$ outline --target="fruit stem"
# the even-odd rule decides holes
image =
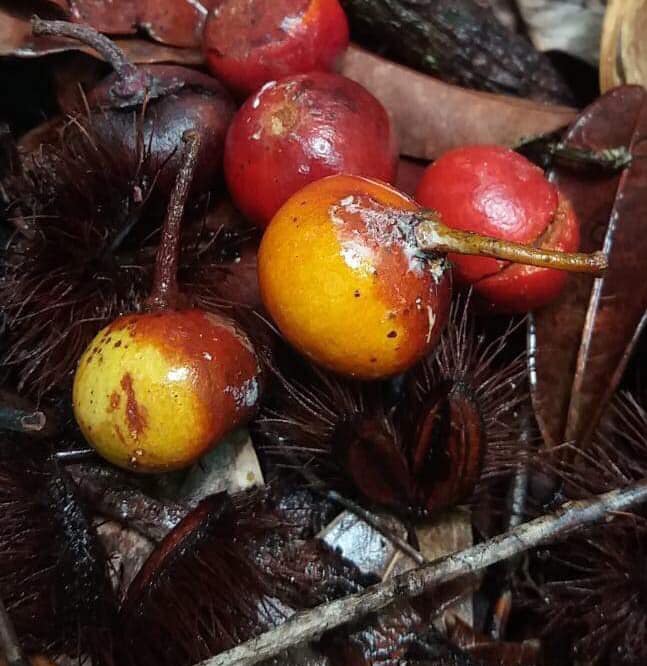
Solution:
[[[161,239],[156,258],[152,292],[147,302],[147,310],[163,310],[177,308],[179,293],[177,277],[181,239],[181,224],[190,187],[196,167],[200,144],[200,137],[198,132],[194,130],[186,130],[182,137],[185,147],[181,165],[174,184],[162,230]]]
[[[118,82],[111,87],[111,92],[118,98],[125,101],[129,104],[136,104],[140,102],[144,91],[151,87],[152,77],[147,73],[130,62],[123,50],[108,38],[89,26],[60,20],[44,20],[33,16],[31,24],[33,34],[39,36],[48,36],[73,39],[90,47],[112,66],[117,76]]]
[[[455,253],[465,255],[485,256],[521,264],[567,271],[600,275],[606,270],[608,264],[606,255],[602,252],[595,252],[590,254],[578,253],[569,253],[553,250],[535,248],[530,246],[450,228],[443,224],[435,211],[427,210],[415,215],[417,221],[416,232],[416,239],[419,246],[424,252],[441,253]]]

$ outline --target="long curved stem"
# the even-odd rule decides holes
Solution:
[[[110,86],[110,92],[118,106],[129,106],[141,103],[155,83],[155,79],[144,70],[131,63],[125,53],[111,40],[89,26],[60,20],[43,20],[37,17],[32,17],[32,33],[37,36],[47,36],[72,39],[90,47],[112,66],[117,76],[117,81]]]
[[[134,65],[128,59],[125,53],[111,40],[89,26],[60,20],[43,20],[38,17],[33,17],[31,23],[33,35],[41,36],[63,37],[73,39],[92,48],[105,60],[109,63],[120,76]]]
[[[533,266],[556,269],[571,272],[587,273],[600,276],[606,269],[608,264],[606,255],[602,252],[595,252],[590,254],[578,253],[569,253],[538,248],[450,228],[443,224],[438,214],[433,211],[423,211],[414,215],[417,221],[416,238],[419,248],[426,252],[441,253],[453,253],[489,257]]]
[[[156,258],[152,293],[147,302],[148,309],[153,310],[174,309],[177,305],[179,294],[177,276],[179,259],[181,235],[181,225],[186,203],[196,166],[200,145],[200,136],[196,130],[187,130],[182,137],[185,147],[182,162],[171,195],[162,231],[161,239]]]

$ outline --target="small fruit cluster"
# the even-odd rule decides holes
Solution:
[[[205,58],[211,71],[238,98],[249,95],[237,112],[232,98],[215,79],[184,68],[132,66],[106,39],[83,27],[57,22],[36,22],[35,33],[72,36],[91,44],[112,62],[116,73],[87,96],[100,132],[123,144],[133,108],[143,112],[145,136],[161,169],[159,193],[171,197],[157,260],[157,271],[147,313],[124,316],[100,332],[79,361],[74,386],[74,411],[85,437],[103,455],[116,464],[142,472],[181,468],[195,461],[231,429],[250,417],[258,401],[262,382],[260,364],[248,338],[231,322],[191,306],[191,295],[179,296],[177,282],[180,224],[186,200],[212,188],[223,168],[229,192],[242,213],[264,232],[258,256],[258,277],[263,303],[285,338],[307,358],[336,372],[361,379],[384,378],[407,370],[434,347],[448,318],[453,274],[493,309],[520,313],[550,303],[564,286],[564,270],[595,272],[604,267],[604,257],[573,254],[579,243],[578,224],[570,204],[533,164],[511,150],[495,146],[469,146],[446,153],[426,170],[413,200],[394,188],[398,149],[388,113],[378,100],[358,84],[330,71],[348,43],[348,25],[338,0],[222,0],[213,6],[204,33]],[[168,158],[168,150],[180,145],[182,136],[188,147]]]

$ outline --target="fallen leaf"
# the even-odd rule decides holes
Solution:
[[[201,39],[204,22],[210,8],[215,4],[215,0],[112,0],[108,3],[104,0],[48,0],[65,11],[70,20],[81,23],[87,23],[99,31],[111,35],[134,35],[140,30],[146,32],[152,39],[171,46],[190,47],[197,48],[201,46]]]
[[[647,29],[647,0],[610,0],[605,14],[602,36],[600,60],[600,87],[603,92],[621,84],[634,84],[647,85],[647,43],[645,36]]]
[[[448,619],[447,633],[450,640],[464,650],[468,651],[476,661],[484,666],[536,666],[542,662],[541,647],[539,641],[529,640],[518,643],[510,642],[496,641],[485,635],[477,633],[471,626],[458,617],[453,617]]]
[[[58,6],[65,10],[71,20],[76,22],[89,24],[99,31],[111,34],[134,34],[137,30],[138,1],[134,0],[111,0],[107,2],[103,0],[53,0]]]
[[[474,91],[449,84],[379,57],[352,45],[342,59],[341,73],[363,85],[383,103],[393,119],[400,141],[401,153],[409,157],[431,159],[453,147],[473,143],[491,143],[512,146],[527,138],[552,132],[565,126],[575,118],[577,112],[573,108],[545,104],[508,96]]]
[[[583,276],[570,276],[563,294],[556,302],[536,313],[531,319],[528,337],[532,396],[536,417],[546,444],[552,446],[571,439],[584,440],[594,428],[609,398],[617,386],[640,328],[647,303],[647,288],[642,273],[647,243],[641,223],[647,213],[647,164],[638,156],[644,150],[639,143],[647,128],[647,91],[635,85],[615,89],[599,99],[580,115],[566,136],[566,142],[576,147],[598,149],[629,145],[635,159],[624,173],[582,173],[556,168],[549,175],[571,201],[581,222],[581,250],[592,251],[604,247],[609,255],[609,267],[606,276],[595,281]]]
[[[81,51],[99,59],[98,53],[74,41],[44,37],[35,38],[32,34],[30,20],[33,10],[31,6],[17,10],[7,4],[0,5],[0,56],[29,57],[39,57],[69,51]],[[154,63],[165,62],[184,65],[202,65],[204,61],[201,49],[198,44],[190,48],[182,48],[136,37],[121,37],[114,40],[117,45],[121,47],[129,58],[136,63]]]

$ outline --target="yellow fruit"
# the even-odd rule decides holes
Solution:
[[[183,468],[194,462],[217,443],[226,433],[251,416],[259,396],[260,370],[254,351],[247,338],[225,319],[194,309],[122,317],[100,331],[81,357],[74,380],[73,403],[75,417],[86,439],[103,457],[118,466],[140,472],[159,472]]]
[[[430,260],[419,252],[411,229],[405,225],[407,214],[419,209],[416,203],[387,184],[364,178],[342,175],[329,177],[308,185],[290,198],[272,219],[263,237],[258,258],[259,282],[264,304],[289,342],[317,363],[343,374],[366,379],[384,377],[406,370],[434,346],[447,319],[451,290],[448,273],[440,261]]]

